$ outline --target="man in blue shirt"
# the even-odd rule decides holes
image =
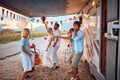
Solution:
[[[74,27],[74,32],[72,34],[72,48],[75,54],[73,58],[72,65],[71,63],[73,76],[71,79],[72,80],[76,80],[76,79],[78,75],[77,76],[78,72],[78,65],[81,57],[82,57],[84,46],[84,34],[80,29],[81,24],[80,23],[79,21],[75,21],[73,25]]]
[[[80,29],[81,24],[80,23],[79,21],[75,21],[73,25],[74,27],[74,32],[72,34],[72,40],[71,37],[68,37],[58,36],[59,38],[68,39],[72,41],[72,49],[75,55],[73,56],[73,60],[71,65],[72,69],[73,77],[72,76],[71,80],[77,80],[78,74],[78,65],[81,57],[82,57],[84,46],[84,34]]]

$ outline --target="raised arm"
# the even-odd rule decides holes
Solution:
[[[46,23],[45,22],[46,18],[47,17],[43,16],[41,18],[43,22],[45,25],[45,27],[48,33],[48,28]]]
[[[46,23],[44,23],[45,25],[46,30],[48,33],[48,28]]]

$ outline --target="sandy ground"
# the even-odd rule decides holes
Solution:
[[[71,76],[72,75],[67,73],[70,69],[69,65],[68,63],[64,63],[64,61],[62,60],[58,62],[60,62],[60,68],[57,70],[50,72],[52,71],[48,68],[43,67],[41,64],[36,66],[35,70],[34,72],[30,74],[30,78],[25,80],[70,80]],[[6,59],[2,60],[0,60],[0,80],[20,80],[20,75],[22,71],[22,67],[21,58],[19,54],[18,55],[10,57]],[[79,76],[80,80],[94,80],[92,76],[90,75],[88,71],[88,67],[86,66],[84,62],[80,61],[79,68]]]
[[[68,74],[68,71],[71,70],[70,66],[69,64],[64,62],[64,58],[65,54],[64,53],[66,44],[63,40],[57,54],[60,66],[60,68],[56,70],[51,72],[51,69],[47,68],[46,68],[40,64],[41,65],[36,65],[35,67],[35,71],[28,75],[30,75],[30,78],[24,80],[71,80],[69,79],[73,76],[70,74]],[[20,54],[15,55],[10,57],[8,57],[4,59],[0,60],[0,80],[20,80],[20,76],[22,71],[22,67],[21,58]],[[82,61],[80,61],[79,66],[79,80],[96,80],[90,75],[89,70],[86,64]],[[44,53],[44,51],[45,47],[43,50],[43,47],[38,49],[40,49],[40,54],[41,60]]]

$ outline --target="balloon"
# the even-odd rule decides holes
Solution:
[[[44,23],[46,19],[45,15],[44,17],[43,15],[41,18],[43,22]]]
[[[72,19],[73,18],[69,18],[70,22]]]
[[[76,16],[73,17],[75,21],[76,17]]]
[[[51,21],[51,27],[53,25],[53,21]]]

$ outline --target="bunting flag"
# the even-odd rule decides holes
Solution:
[[[37,23],[39,23],[39,19],[37,19]]]
[[[65,20],[55,21],[45,21],[46,19],[45,15],[44,17],[43,15],[41,18],[43,22],[44,20],[46,24],[47,26],[50,22],[50,24],[52,27],[54,23],[60,23],[61,25],[65,22],[66,24],[66,22],[70,22],[78,18],[76,17],[78,16],[73,16]],[[39,23],[40,21],[40,19],[36,19],[35,21],[35,18],[32,18],[31,21],[34,22]]]
[[[33,23],[35,19],[33,18],[31,20]]]
[[[60,20],[61,26],[63,21],[62,20],[61,21]]]
[[[47,24],[45,25],[48,25],[48,21],[44,22]]]
[[[51,21],[51,27],[53,25],[53,21]]]
[[[74,21],[76,18],[76,16],[74,16],[73,19]]]
[[[45,16],[42,16],[41,19],[43,23],[45,22],[46,18]]]
[[[70,21],[72,21],[72,18],[69,18]]]

